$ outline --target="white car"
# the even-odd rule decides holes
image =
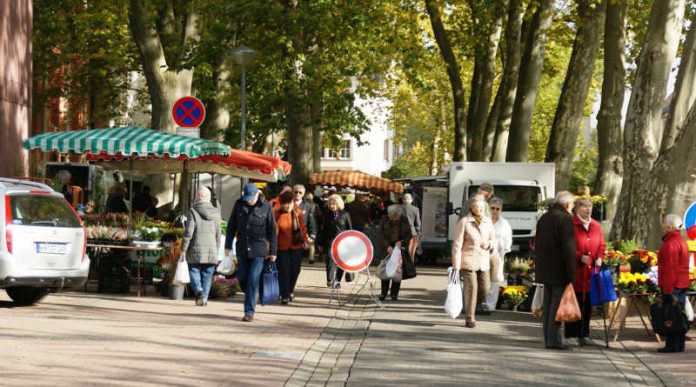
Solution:
[[[79,286],[84,285],[88,277],[90,261],[86,253],[86,233],[80,217],[61,194],[44,184],[23,180],[0,178],[0,288],[4,288],[12,300],[17,304],[28,305],[36,303],[48,294],[67,286]]]

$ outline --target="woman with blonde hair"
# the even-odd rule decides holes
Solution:
[[[479,196],[475,196],[468,200],[469,213],[458,221],[453,242],[452,261],[452,267],[457,271],[461,270],[463,279],[466,327],[475,328],[475,308],[484,301],[490,286],[490,255],[495,243],[495,237],[494,226],[491,219],[484,214],[485,208],[485,201]]]
[[[340,282],[343,276],[344,271],[336,266],[331,256],[331,246],[333,241],[338,234],[344,231],[352,229],[352,226],[349,214],[344,210],[345,206],[341,197],[336,194],[331,194],[326,201],[326,208],[322,215],[321,228],[317,242],[318,242],[325,256],[327,281],[327,286],[332,287],[340,287]],[[346,277],[346,281],[352,281],[352,275],[349,273]]]

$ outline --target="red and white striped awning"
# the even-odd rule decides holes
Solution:
[[[387,179],[357,171],[326,171],[328,172],[314,173],[310,174],[310,184],[316,184],[342,186],[347,186],[356,188],[375,189],[375,190],[388,191],[399,193],[403,193],[403,185],[399,183]]]
[[[131,168],[136,171],[153,174],[158,173],[179,173],[183,171],[183,161],[187,160],[189,173],[206,173],[228,175],[242,177],[269,182],[273,182],[284,179],[290,172],[291,168],[290,164],[275,157],[249,152],[232,149],[229,156],[215,155],[206,155],[187,159],[183,157],[172,158],[167,156],[159,157],[152,155],[137,157],[127,157],[121,154],[111,155],[104,153],[88,154],[88,160],[99,164],[108,169],[126,169]]]

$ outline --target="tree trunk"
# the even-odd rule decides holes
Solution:
[[[177,99],[190,94],[193,75],[193,69],[177,69],[168,62],[177,63],[180,58],[166,58],[164,49],[159,32],[154,22],[154,16],[148,11],[148,7],[137,0],[131,0],[129,10],[130,29],[140,54],[152,106],[151,127],[156,130],[173,132],[175,125],[171,116],[171,108]],[[180,45],[186,44],[189,40],[198,38],[200,32],[196,26],[197,16],[193,10],[182,20]],[[171,28],[169,24],[165,23],[163,28]]]
[[[661,234],[660,221],[666,213],[674,213],[681,216],[687,208],[693,201],[693,177],[696,173],[696,157],[693,157],[693,150],[696,146],[696,109],[692,108],[684,121],[683,129],[675,140],[674,145],[665,151],[661,152],[652,169],[649,179],[642,181],[641,188],[642,199],[650,205],[640,205],[637,214],[641,218],[631,219],[635,237],[641,241],[646,241],[648,248],[654,249],[659,247]]]
[[[225,54],[219,53],[215,60],[212,77],[215,94],[213,98],[204,101],[206,108],[206,118],[201,127],[201,137],[207,139],[218,141],[224,140],[224,131],[230,126],[230,115],[229,104],[225,102],[229,95],[230,74],[229,61],[225,59]]]
[[[311,131],[310,135],[311,143],[311,151],[309,152],[311,161],[311,165],[310,172],[321,172],[321,155],[322,151],[321,136],[321,130],[323,129],[324,121],[323,110],[324,108],[322,95],[315,90],[314,91],[313,96],[310,102],[310,111]]]
[[[455,118],[454,123],[454,161],[467,161],[466,144],[467,131],[466,128],[466,117],[465,94],[458,64],[442,22],[439,9],[436,0],[425,0],[426,7],[431,23],[432,29],[442,57],[445,63],[449,80],[451,85],[453,97]]]
[[[550,133],[546,157],[546,162],[554,162],[556,166],[556,190],[568,190],[572,170],[576,144],[580,130],[580,126],[600,44],[604,24],[605,10],[604,0],[578,0],[578,12],[577,23],[578,27],[571,56],[561,94]]]
[[[501,35],[505,9],[504,4],[499,3],[494,5],[493,19],[485,18],[486,22],[490,22],[490,26],[486,26],[488,30],[482,29],[481,31],[486,33],[487,38],[480,48],[480,55],[477,59],[480,74],[477,86],[477,97],[475,101],[475,105],[469,107],[471,125],[468,125],[469,136],[468,137],[471,141],[471,147],[469,151],[469,159],[473,161],[480,161],[484,159],[484,139],[486,128],[486,122],[490,108],[493,86],[496,70],[496,60],[499,42]],[[474,85],[472,85],[472,96],[474,93]]]
[[[286,30],[295,33],[289,47],[285,46],[285,105],[285,109],[287,124],[287,147],[288,161],[293,165],[289,180],[294,184],[308,184],[310,169],[313,165],[311,160],[312,146],[309,108],[307,102],[307,95],[303,88],[304,60],[299,57],[305,53],[302,32],[298,25],[297,15],[299,3],[295,1],[285,1],[286,13]]]
[[[493,126],[494,130],[494,134],[493,147],[491,157],[491,161],[505,161],[511,120],[519,76],[521,53],[521,36],[524,11],[520,0],[509,0],[508,18],[505,33],[506,50],[505,59],[505,66],[502,79],[499,87],[496,99],[500,98],[500,103],[498,116],[489,116],[489,126]]]
[[[536,99],[539,81],[543,67],[545,45],[547,38],[547,33],[551,25],[554,11],[554,0],[540,0],[536,10],[533,15],[526,38],[524,53],[521,62],[518,86],[513,109],[506,157],[506,161],[527,161],[528,148],[533,112]]]
[[[627,0],[607,1],[607,7],[604,34],[604,76],[601,95],[601,103],[597,118],[597,125],[599,156],[595,192],[608,198],[605,207],[606,224],[612,225],[621,188],[623,169],[623,130],[621,120],[625,89],[625,79],[626,75],[623,52],[625,47],[625,35],[627,8]]]
[[[652,164],[658,155],[663,101],[671,64],[677,51],[684,12],[684,0],[665,0],[653,3],[647,35],[638,61],[638,65],[625,123],[624,136],[624,178],[618,207],[611,234],[618,239],[630,239],[636,237],[639,243],[645,242],[645,236],[642,232],[647,222],[654,221],[639,216],[640,208],[649,205],[641,197],[641,187],[645,186],[645,181],[649,176]]]
[[[696,95],[696,13],[691,17],[690,26],[686,40],[682,48],[682,52],[679,69],[671,102],[667,121],[664,129],[661,146],[661,152],[665,151],[674,144],[675,140],[681,129],[683,121],[693,105]]]
[[[436,125],[432,143],[431,148],[431,161],[429,170],[431,175],[437,175],[439,170],[438,157],[440,150],[440,145],[442,133],[445,133],[447,129],[447,121],[446,104],[443,98],[439,98],[440,114],[436,115],[435,125]]]

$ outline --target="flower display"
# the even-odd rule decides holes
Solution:
[[[510,261],[509,262],[509,266],[507,272],[514,273],[518,275],[525,275],[532,270],[532,260],[517,257]]]
[[[618,288],[631,293],[653,293],[659,290],[656,280],[656,272],[653,280],[649,275],[641,273],[635,273],[623,272],[619,274],[618,283]]]
[[[241,290],[241,288],[237,279],[238,278],[227,278],[224,276],[220,275],[214,277],[211,285],[210,298],[217,299],[226,299],[234,295]]]
[[[528,296],[527,292],[527,288],[524,286],[515,286],[511,285],[511,286],[506,287],[502,294],[503,298],[511,305],[515,307],[519,305],[526,300]]]
[[[635,249],[630,255],[627,260],[631,267],[631,273],[644,273],[648,271],[653,266],[657,265],[657,255],[655,252],[644,249]]]
[[[627,256],[619,250],[608,249],[606,253],[604,259],[602,260],[602,264],[605,268],[618,266],[623,265],[627,263]]]

